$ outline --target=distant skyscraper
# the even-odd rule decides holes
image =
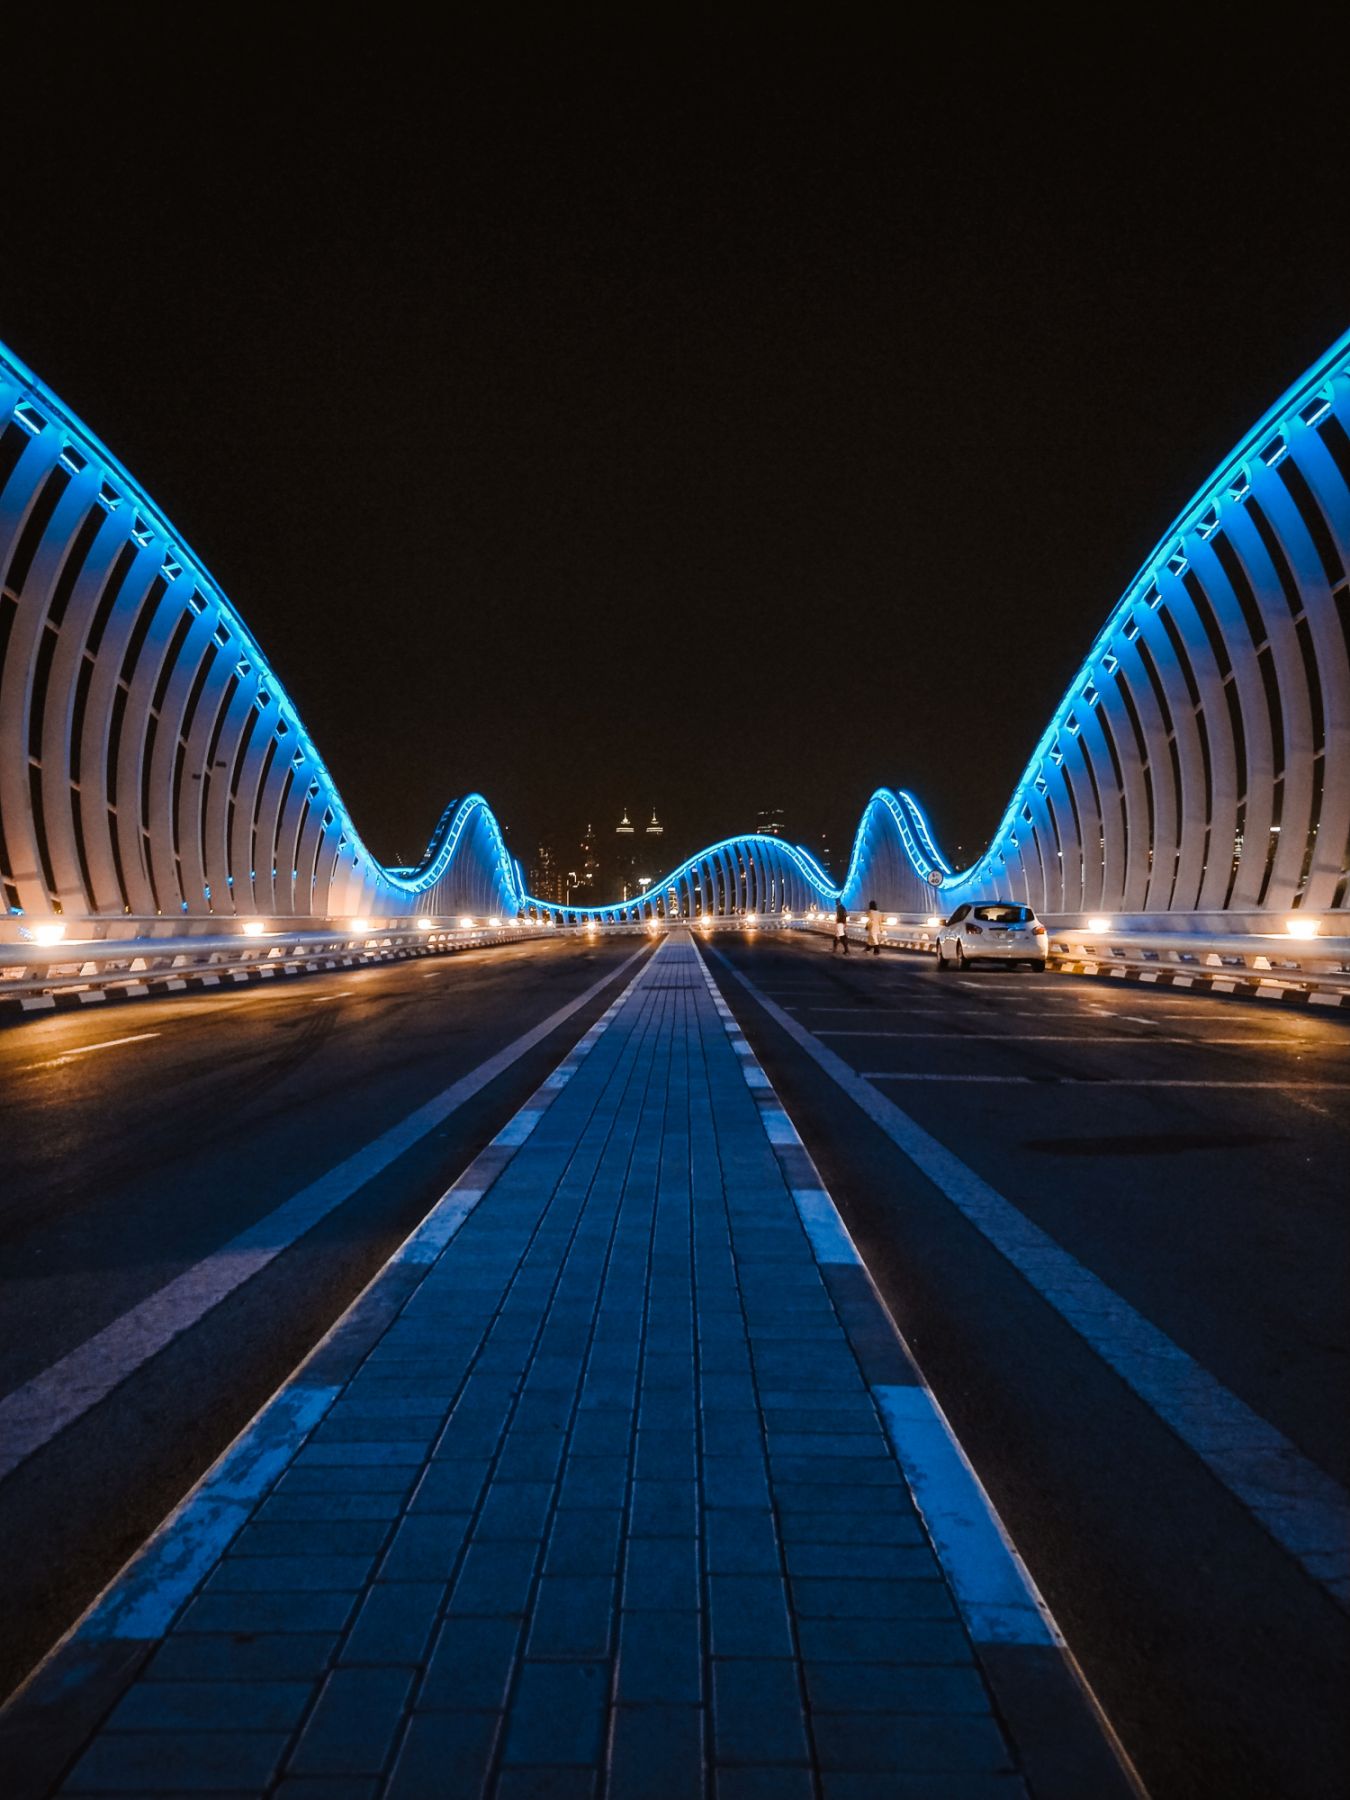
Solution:
[[[642,844],[637,873],[640,887],[645,889],[646,885],[667,871],[670,851],[664,840],[664,827],[659,820],[654,806],[651,817],[643,832]]]
[[[596,891],[599,879],[600,869],[595,832],[592,824],[588,823],[579,847],[581,854],[580,866],[577,872],[576,892],[573,898],[580,904],[593,904],[597,897]]]
[[[769,807],[760,809],[757,814],[756,834],[780,837],[785,835],[784,812],[783,807]]]
[[[636,873],[637,857],[637,845],[636,832],[625,807],[620,821],[615,830],[611,861],[612,866],[608,884],[612,891],[612,899],[623,900],[631,898],[637,891]]]
[[[551,837],[545,837],[540,841],[529,874],[530,891],[537,899],[557,903],[563,901],[562,882],[557,858]]]

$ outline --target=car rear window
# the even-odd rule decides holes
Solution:
[[[981,922],[1002,923],[1026,923],[1033,915],[1029,907],[1009,903],[997,904],[975,906],[972,916]]]

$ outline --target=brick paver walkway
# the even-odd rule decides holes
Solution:
[[[483,1157],[400,1265],[410,1285],[333,1389],[331,1402],[157,1640],[141,1671],[67,1775],[63,1792],[286,1794],[326,1800],[566,1797],[745,1800],[1008,1799],[1028,1791],[871,1395],[847,1319],[849,1294],[827,1284],[798,1214],[756,1090],[711,995],[694,945],[672,940],[648,963],[622,1002]],[[332,1374],[323,1353],[301,1383]]]

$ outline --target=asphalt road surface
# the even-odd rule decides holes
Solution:
[[[919,957],[833,958],[822,938],[718,936],[712,969],[822,1170],[878,1283],[1092,1685],[1157,1800],[1314,1800],[1342,1794],[1350,1753],[1344,1723],[1350,1622],[1326,1591],[808,1053],[823,1047],[886,1096],[1333,1481],[1350,1486],[1346,1433],[1346,1196],[1350,1031],[1341,1019],[1104,982],[989,971],[940,978]],[[615,994],[640,943],[627,937],[598,945],[548,944],[360,970],[262,988],[54,1016],[0,1032],[0,1472],[0,1689],[7,1689],[46,1650],[315,1342],[418,1219]],[[439,1120],[418,1111],[586,994],[582,1005]],[[758,1002],[757,990],[799,1028],[794,1038]]]

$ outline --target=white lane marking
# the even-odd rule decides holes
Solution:
[[[813,1006],[787,1009],[819,1014],[841,1014],[853,1017],[974,1018],[1015,1018],[1062,1022],[1070,1022],[1086,1014],[1114,1020],[1127,1017],[1110,1008],[1094,1007],[1066,1003],[1058,1012],[1053,998],[1038,1008],[974,1007],[954,996],[946,1005],[887,1007],[857,1004],[850,1006]],[[1151,1023],[1155,1017],[1187,1017],[1196,1022],[1202,1017],[1195,1001],[1183,1006],[1157,1009],[1153,1017],[1140,1022]],[[1259,1026],[1267,1021],[1253,1019],[1251,1023]],[[1226,1023],[1239,1023],[1230,1017]]]
[[[804,1027],[784,1013],[720,952],[712,951],[729,973],[930,1181],[1190,1449],[1288,1554],[1342,1606],[1350,1609],[1350,1493],[1095,1274]]]
[[[21,1073],[39,1069],[59,1066],[76,1057],[158,1037],[162,1033],[156,1031],[135,1034],[84,1046],[72,1048],[51,1059],[23,1066],[18,1072]]]
[[[1287,1053],[1291,1047],[1290,1041],[1287,1037],[1245,1036],[1219,1036],[1198,1035],[1173,1038],[1156,1037],[1132,1042],[1188,1044],[1201,1049],[1211,1045],[1222,1045],[1240,1047],[1273,1047]],[[1326,1046],[1318,1045],[1319,1052],[1325,1053]],[[1350,1048],[1350,1045],[1342,1046],[1336,1048]],[[1296,1050],[1294,1054],[1302,1054]]]
[[[1334,1091],[1350,1092],[1350,1083],[1312,1080],[1177,1079],[1161,1078],[1046,1076],[1033,1077],[1020,1075],[874,1071],[864,1071],[859,1073],[862,1080],[953,1082],[1012,1083],[1048,1086],[1074,1085],[1089,1088],[1128,1087],[1132,1088],[1207,1089],[1270,1091],[1294,1095],[1305,1092]]]
[[[875,1385],[872,1391],[940,1561],[950,1578],[962,1614],[977,1643],[1063,1644],[1063,1639],[985,1491],[934,1396],[925,1386]],[[984,1505],[971,1505],[971,1485],[976,1489]]]
[[[353,994],[356,990],[339,990],[332,993],[314,996],[297,996],[296,998],[307,1004],[315,1004],[341,997],[346,997]]]
[[[647,952],[644,945],[568,1003],[273,1210],[261,1220],[182,1273],[0,1401],[0,1480],[97,1404],[147,1360],[192,1326],[556,1029]]]
[[[859,1076],[864,1081],[887,1080],[927,1082],[1033,1085],[1033,1077],[1017,1074],[986,1074],[910,1072],[865,1071]],[[1062,1078],[1048,1076],[1040,1078],[1038,1085],[1058,1085]]]
[[[1078,1033],[969,1032],[907,1031],[883,1029],[823,1028],[815,1034],[822,1038],[873,1038],[936,1041],[958,1044],[981,1042],[1010,1043],[1071,1043],[1089,1046],[1100,1044],[1160,1045],[1185,1045],[1201,1048],[1214,1044],[1239,1045],[1286,1045],[1283,1038],[1253,1037],[1222,1038],[1187,1036],[1151,1036],[1144,1039],[1137,1034]]]
[[[518,1147],[524,1143],[532,1133],[543,1114],[543,1109],[533,1109],[526,1107],[517,1112],[496,1135],[492,1142],[498,1146],[509,1147]]]
[[[256,1505],[341,1392],[339,1387],[294,1385],[277,1394],[234,1441],[208,1473],[102,1593],[75,1629],[80,1637],[95,1640],[152,1640],[163,1636],[184,1601],[211,1570],[248,1519]]]
[[[821,1188],[792,1188],[791,1193],[807,1236],[818,1262],[834,1264],[845,1263],[861,1266],[862,1260],[828,1192]]]

